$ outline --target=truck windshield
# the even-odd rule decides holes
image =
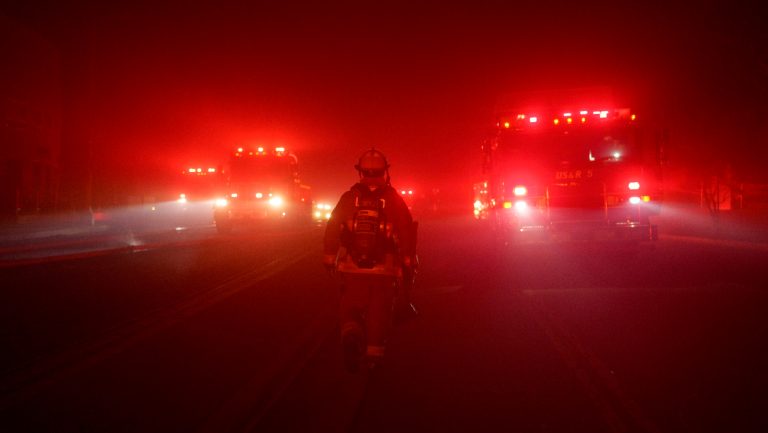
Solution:
[[[230,169],[230,175],[231,181],[239,182],[289,183],[293,182],[295,174],[295,167],[288,158],[276,157],[255,157],[253,158],[237,158],[232,161]]]
[[[500,136],[497,152],[497,158],[502,161],[526,161],[535,162],[539,165],[554,165],[565,162],[576,163],[614,159],[628,160],[635,157],[635,142],[633,130],[625,126],[613,127],[607,125],[598,127],[548,128],[532,128],[521,130],[503,130]]]
[[[197,174],[185,174],[182,175],[181,182],[181,190],[188,194],[198,197],[207,196],[213,197],[218,191],[222,189],[223,182],[219,174],[215,173],[199,175]]]

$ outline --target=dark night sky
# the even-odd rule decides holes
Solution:
[[[143,6],[133,2],[129,6],[69,4],[43,7],[27,1],[4,7],[8,14],[43,32],[58,43],[74,43],[87,63],[82,86],[90,139],[100,147],[103,164],[169,170],[195,162],[221,159],[226,152],[239,144],[283,144],[296,150],[318,195],[335,195],[356,179],[352,166],[359,152],[375,144],[390,156],[395,185],[412,184],[423,186],[468,184],[477,168],[477,150],[485,128],[491,124],[494,99],[504,91],[610,84],[634,101],[640,99],[671,124],[681,154],[699,146],[709,148],[713,143],[700,144],[701,136],[713,141],[737,131],[749,145],[735,146],[737,159],[765,160],[767,80],[765,15],[759,14],[757,4],[739,6],[734,3],[700,2],[691,6],[641,2],[573,2],[567,6],[532,6],[535,2],[468,2],[454,6],[436,2],[373,2],[326,3],[248,2],[236,7],[223,1],[200,7],[182,3]]]

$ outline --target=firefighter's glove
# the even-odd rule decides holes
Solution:
[[[328,254],[324,254],[322,263],[325,269],[329,274],[334,275],[336,271],[336,256],[334,255]]]

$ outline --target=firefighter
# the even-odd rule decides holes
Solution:
[[[362,153],[356,166],[360,181],[343,194],[331,215],[325,231],[323,264],[329,271],[340,274],[342,285],[340,308],[341,337],[346,367],[351,371],[356,371],[363,360],[372,368],[379,363],[384,354],[386,339],[392,321],[393,307],[403,275],[412,275],[412,268],[415,263],[415,233],[413,219],[403,199],[390,184],[389,165],[384,154],[374,148]]]

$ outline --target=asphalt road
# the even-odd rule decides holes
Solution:
[[[420,235],[421,274],[415,296],[422,315],[394,328],[384,365],[374,371],[349,374],[342,369],[336,319],[338,292],[335,281],[319,267],[320,230],[244,232],[222,237],[209,228],[162,234],[134,235],[131,247],[0,269],[3,286],[0,296],[0,431],[58,431],[69,432],[442,431],[589,432],[768,431],[767,365],[768,305],[765,270],[768,249],[762,244],[665,235],[659,242],[637,248],[609,243],[527,244],[500,249],[470,219],[454,218],[421,220]]]

